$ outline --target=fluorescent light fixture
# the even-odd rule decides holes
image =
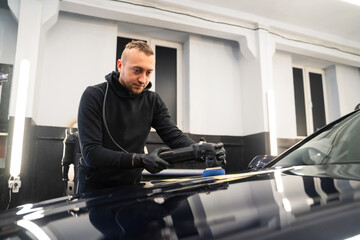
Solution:
[[[268,112],[269,129],[270,139],[270,149],[271,155],[275,156],[278,155],[277,144],[276,125],[275,106],[274,95],[273,90],[268,90],[267,94]]]
[[[360,6],[360,0],[342,0],[342,1],[352,4],[359,6]]]
[[[17,89],[16,106],[13,133],[12,147],[11,152],[11,156],[10,175],[14,177],[19,176],[21,168],[22,153],[23,147],[24,130],[25,124],[25,118],[27,98],[28,87],[30,75],[30,61],[26,59],[22,59],[20,63],[20,68],[19,79]]]

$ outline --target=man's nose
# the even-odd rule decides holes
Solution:
[[[138,79],[141,83],[145,83],[147,78],[146,73],[144,73],[140,75]]]

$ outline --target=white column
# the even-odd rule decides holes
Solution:
[[[267,92],[272,86],[272,70],[273,66],[272,61],[272,57],[275,51],[275,45],[265,30],[257,30],[254,34],[254,36],[246,42],[240,42],[240,44],[247,44],[251,46],[253,57],[250,56],[243,53],[244,46],[241,47],[241,53],[243,57],[239,66],[241,74],[242,112],[244,120],[243,124],[244,134],[245,135],[251,134],[259,132],[268,131],[267,116]]]
[[[269,33],[265,30],[263,30],[268,28],[261,27],[258,31],[259,57],[261,75],[263,90],[264,121],[266,128],[269,132],[270,136],[270,155],[277,155],[277,139],[276,116],[276,108],[275,104],[276,92],[274,91],[273,74],[273,57],[275,53],[275,43],[272,39]]]
[[[275,111],[273,103],[276,96],[276,94],[273,90],[273,58],[275,51],[275,43],[267,31],[265,27],[260,27],[254,34],[253,38],[240,42],[240,44],[248,44],[253,56],[243,53],[244,45],[241,49],[241,53],[243,57],[240,66],[241,74],[242,111],[244,135],[247,135],[262,132],[270,132],[271,138],[276,139],[276,132]],[[276,154],[276,147],[273,140],[273,153]]]
[[[18,86],[20,67],[20,63],[22,59],[26,59],[30,61],[30,70],[29,83],[27,95],[27,104],[26,117],[32,117],[33,115],[35,84],[37,76],[37,72],[40,42],[42,32],[47,30],[56,23],[59,9],[59,0],[8,0],[8,4],[14,17],[18,22],[18,30],[13,78],[10,101],[9,112],[10,117],[15,115],[16,95]]]

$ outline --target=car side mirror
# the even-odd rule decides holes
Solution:
[[[275,156],[269,155],[259,155],[255,157],[251,160],[251,161],[248,166],[249,169],[256,170],[261,169],[271,161],[275,158]]]

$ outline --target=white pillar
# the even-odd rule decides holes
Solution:
[[[243,127],[245,135],[251,134],[259,132],[268,131],[267,106],[267,92],[272,86],[272,70],[273,66],[272,62],[272,58],[275,52],[275,44],[266,31],[260,29],[255,32],[251,42],[248,40],[249,48],[253,54],[253,56],[244,54],[244,45],[241,49],[241,53],[243,57],[240,64],[242,101],[242,114],[244,118]],[[247,44],[244,41],[239,44]]]
[[[13,15],[18,22],[18,30],[15,59],[14,68],[9,110],[9,116],[15,116],[16,95],[18,86],[20,67],[20,63],[22,59],[26,59],[30,61],[30,70],[29,83],[27,97],[27,104],[26,117],[32,117],[33,115],[35,84],[37,76],[37,72],[40,42],[42,32],[47,30],[56,23],[59,10],[59,0],[8,0],[8,4]]]
[[[273,57],[275,53],[275,43],[270,36],[270,34],[266,31],[264,27],[260,27],[258,31],[259,57],[260,69],[263,89],[263,103],[264,119],[265,127],[268,131],[270,136],[270,155],[278,155],[277,148],[276,108],[275,104],[276,92],[274,91],[273,74]]]

